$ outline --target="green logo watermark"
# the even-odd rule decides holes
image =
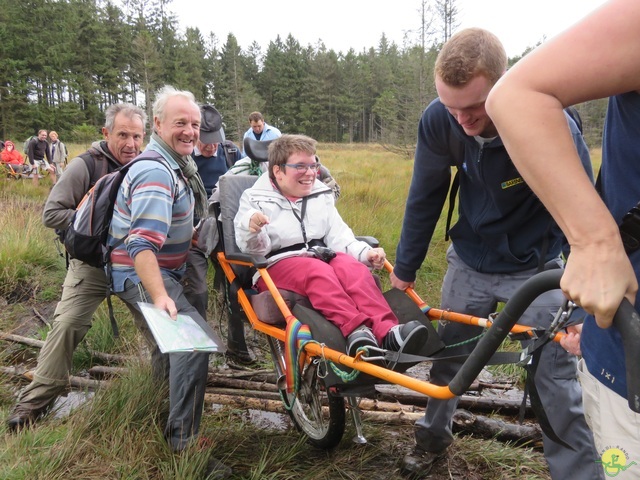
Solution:
[[[618,447],[610,448],[605,449],[601,456],[601,460],[596,460],[596,463],[602,464],[606,476],[611,477],[615,477],[633,466],[638,464],[634,461],[630,461],[629,455],[627,453],[624,449]]]

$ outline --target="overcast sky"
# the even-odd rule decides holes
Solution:
[[[297,0],[245,1],[229,0],[174,0],[171,9],[178,14],[182,28],[187,26],[198,27],[206,37],[211,32],[216,34],[221,46],[225,43],[228,32],[233,33],[244,50],[255,40],[263,46],[262,52],[279,34],[284,41],[290,32],[303,46],[314,45],[321,39],[328,48],[345,53],[352,47],[358,53],[364,48],[377,47],[382,34],[402,47],[405,34],[415,35],[420,25],[419,0],[323,0],[319,1]],[[489,29],[502,40],[510,57],[519,55],[527,48],[546,38],[550,38],[606,1],[599,0],[457,0],[459,29],[475,26]]]

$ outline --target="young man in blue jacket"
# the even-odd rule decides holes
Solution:
[[[448,269],[443,282],[441,308],[484,317],[496,311],[497,303],[506,301],[524,281],[543,269],[562,268],[561,250],[563,241],[562,233],[513,165],[491,120],[485,112],[484,103],[492,87],[507,69],[507,58],[503,46],[492,33],[474,27],[457,33],[443,47],[436,62],[436,87],[439,97],[426,108],[419,125],[414,169],[394,271],[390,279],[393,286],[401,290],[414,285],[417,271],[424,260],[451,183],[451,166],[457,167],[459,172],[459,219],[448,233],[452,241],[447,253]],[[543,434],[544,453],[553,479],[580,478],[599,479],[603,472],[596,467],[597,456],[592,437],[583,416],[580,387],[576,377],[576,359],[555,342],[542,348],[535,376],[536,388],[554,432],[568,447]],[[452,419],[458,400],[429,399],[425,416],[415,424],[416,448],[403,459],[402,470],[411,475],[425,475],[437,459],[444,457],[447,447],[453,442]],[[563,301],[561,292],[556,290],[540,296],[518,322],[543,328],[548,326]],[[439,324],[439,332],[446,345],[458,344],[478,335],[482,329],[452,322]],[[441,385],[447,385],[461,366],[459,362],[435,361],[431,371],[431,382]],[[588,150],[575,123],[567,117],[574,137],[574,142],[586,168],[591,173]],[[475,343],[451,348],[447,355],[468,354]],[[542,138],[532,138],[531,142],[544,142]]]

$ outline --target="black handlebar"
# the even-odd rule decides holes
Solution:
[[[477,345],[449,385],[451,392],[458,396],[463,395],[500,346],[518,320],[529,306],[538,296],[547,291],[559,288],[563,270],[551,270],[537,274],[525,282],[508,301],[488,331],[480,340]],[[635,412],[640,413],[640,315],[625,298],[621,304],[614,318],[614,324],[621,333],[625,355],[629,407]]]
[[[640,316],[628,300],[624,299],[614,317],[613,323],[621,334],[625,356],[627,388],[627,398],[629,406],[635,413],[640,413]]]

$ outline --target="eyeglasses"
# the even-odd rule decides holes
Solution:
[[[315,162],[317,163],[309,164],[304,164],[300,163],[296,164],[284,164],[284,166],[292,168],[295,168],[298,173],[301,174],[306,173],[307,170],[311,170],[312,172],[316,172],[320,169],[321,165],[319,162]]]

